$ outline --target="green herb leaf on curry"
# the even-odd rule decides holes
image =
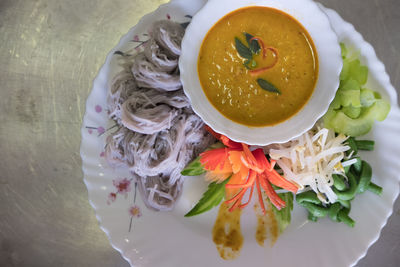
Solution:
[[[243,44],[241,40],[236,37],[235,38],[235,43],[236,49],[240,56],[246,59],[252,60],[253,55],[251,51],[247,46]]]
[[[250,70],[249,63],[252,61],[248,59],[246,60],[245,61],[243,64],[246,68],[246,69]]]
[[[197,215],[205,212],[220,204],[220,203],[223,199],[225,194],[225,186],[226,184],[229,180],[229,178],[220,183],[215,183],[217,182],[210,183],[207,190],[197,204],[186,214],[185,213],[185,217],[189,217]]]
[[[259,53],[261,50],[261,48],[257,40],[251,40],[254,36],[246,32],[244,34],[246,38],[246,40],[252,53],[255,54],[259,54]]]
[[[257,78],[257,82],[261,88],[267,91],[279,94],[281,94],[281,91],[272,84],[269,82],[263,79],[259,78],[258,80]]]

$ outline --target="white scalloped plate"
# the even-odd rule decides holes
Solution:
[[[225,135],[235,141],[253,145],[267,145],[273,143],[282,143],[300,135],[312,128],[319,118],[324,115],[334,97],[339,84],[339,77],[342,66],[342,60],[337,37],[330,24],[327,17],[314,1],[308,0],[224,0],[209,0],[205,6],[193,17],[193,21],[188,27],[182,42],[182,52],[179,63],[182,85],[185,93],[191,101],[193,110],[215,131]],[[287,120],[272,126],[256,127],[251,127],[232,121],[220,113],[209,101],[203,90],[198,76],[197,63],[202,42],[211,27],[223,17],[232,12],[247,6],[263,6],[281,10],[298,20],[305,28],[310,35],[316,47],[319,65],[318,79],[313,94],[304,107],[292,117]]]
[[[205,0],[188,1],[182,0],[173,0],[145,17],[121,39],[118,45],[110,53],[94,82],[92,91],[87,101],[82,130],[81,154],[85,183],[88,189],[90,203],[94,208],[101,227],[109,238],[111,243],[132,266],[245,266],[249,264],[260,266],[348,266],[356,264],[358,260],[364,256],[369,246],[375,242],[392,211],[392,206],[399,192],[400,154],[400,144],[391,140],[397,140],[400,135],[400,112],[398,108],[396,92],[392,86],[383,65],[377,58],[373,49],[350,24],[342,20],[335,11],[321,7],[327,14],[339,40],[360,50],[363,63],[368,65],[370,72],[368,86],[381,92],[384,98],[391,102],[392,109],[387,119],[382,123],[376,123],[375,128],[365,137],[376,140],[376,150],[362,155],[373,167],[373,181],[384,188],[383,195],[379,197],[369,192],[360,195],[354,200],[350,216],[356,220],[356,226],[352,229],[343,224],[335,223],[325,218],[316,223],[307,223],[305,209],[294,206],[292,223],[273,246],[260,247],[254,240],[254,217],[252,209],[246,209],[242,221],[242,231],[245,238],[243,248],[239,257],[232,261],[225,261],[220,258],[211,236],[212,227],[216,217],[216,209],[194,218],[184,218],[183,214],[199,199],[205,187],[202,178],[187,178],[184,187],[184,192],[174,212],[164,213],[153,212],[146,209],[138,196],[135,200],[135,189],[127,170],[109,168],[102,156],[107,133],[100,135],[111,123],[107,118],[106,109],[106,94],[109,78],[118,70],[118,55],[114,55],[114,51],[127,51],[146,37],[146,30],[153,21],[167,17],[180,22],[188,21],[187,15],[192,15],[204,5]],[[117,185],[122,185],[115,199],[109,195],[118,191]]]

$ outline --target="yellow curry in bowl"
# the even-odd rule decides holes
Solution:
[[[228,119],[247,126],[257,127],[272,126],[287,120],[293,116],[302,109],[311,97],[318,79],[318,57],[316,49],[310,36],[304,27],[293,17],[277,9],[266,7],[255,6],[238,9],[230,13],[218,21],[208,32],[202,43],[198,59],[198,73],[201,85],[206,96],[213,106]]]

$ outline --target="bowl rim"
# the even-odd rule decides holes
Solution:
[[[273,143],[284,143],[300,135],[310,129],[326,112],[334,97],[339,84],[339,77],[342,67],[341,51],[337,36],[333,30],[326,14],[320,9],[316,3],[310,0],[209,0],[203,8],[195,15],[187,28],[182,43],[182,49],[179,61],[180,76],[184,92],[189,99],[194,112],[215,131],[227,136],[234,141],[246,143],[252,145],[267,145]],[[319,66],[319,75],[313,94],[301,110],[287,120],[275,125],[260,127],[252,127],[237,123],[225,117],[213,106],[205,95],[200,83],[197,70],[197,61],[202,41],[210,29],[223,17],[233,11],[250,6],[261,6],[274,8],[284,12],[295,18],[308,32],[312,39],[318,54]]]

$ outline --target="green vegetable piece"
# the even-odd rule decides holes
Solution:
[[[254,36],[248,33],[244,33],[244,34],[246,38],[247,44],[249,45],[250,51],[254,54],[259,54],[259,53],[261,50],[261,48],[257,40],[254,40],[250,41]]]
[[[241,40],[236,37],[235,38],[235,43],[236,49],[240,56],[246,59],[252,60],[252,53],[248,47],[243,44]]]
[[[326,113],[323,117],[323,122],[325,127],[330,129],[334,129],[335,127],[334,123],[333,125],[332,123],[337,114],[337,110],[336,112],[332,107],[329,107],[327,112]]]
[[[338,111],[334,114],[330,114],[328,118],[324,118],[325,127],[333,129],[335,132],[340,133],[354,137],[366,134],[370,131],[375,120],[381,121],[385,119],[388,114],[390,110],[390,104],[383,100],[377,100],[373,105],[367,108],[361,113],[360,117],[356,119],[352,119],[347,116],[342,112]]]
[[[340,43],[341,51],[341,55],[343,59],[346,58],[346,57],[348,53],[347,47],[346,47],[344,43]]]
[[[343,60],[343,65],[340,75],[340,80],[343,81],[347,80],[349,78],[350,68],[350,61],[348,60]]]
[[[326,216],[328,213],[329,209],[324,207],[320,205],[317,205],[313,203],[309,202],[303,202],[299,204],[306,208],[307,208],[310,213],[315,217],[321,218]]]
[[[275,206],[271,204],[271,207],[274,213],[276,221],[277,221],[279,228],[280,233],[282,233],[287,227],[290,224],[291,220],[291,212],[293,209],[293,194],[289,192],[287,193],[280,193],[278,194],[281,199],[286,202],[286,206],[280,210],[278,210]]]
[[[200,161],[200,157],[197,157],[197,158],[187,165],[184,170],[181,171],[181,174],[185,176],[197,176],[202,174],[206,172],[203,167]]]
[[[359,59],[357,59],[350,62],[349,72],[349,76],[357,81],[360,85],[364,85],[367,81],[368,77],[368,69],[366,66],[362,66]]]
[[[360,91],[360,85],[356,80],[349,78],[349,79],[343,82],[341,82],[339,89],[339,91]]]
[[[373,151],[374,149],[375,142],[372,140],[355,140],[356,145],[359,150]]]
[[[354,227],[355,225],[355,221],[351,219],[348,215],[348,214],[350,210],[346,208],[345,208],[341,210],[340,210],[337,217],[339,221],[340,221],[346,224],[351,227]]]
[[[353,167],[353,168],[358,175],[361,172],[362,168],[362,162],[360,158],[359,157],[355,158],[357,159],[357,162],[352,165]]]
[[[374,183],[370,182],[370,183],[367,188],[367,190],[368,190],[378,195],[381,195],[383,190],[382,187],[379,186]]]
[[[361,113],[361,107],[353,107],[351,104],[350,106],[344,107],[342,109],[343,112],[349,117],[353,119],[355,119],[359,117]]]
[[[374,91],[375,100],[376,99],[382,99],[382,98],[379,92]]]
[[[259,78],[258,80],[257,78],[257,82],[261,88],[267,91],[274,93],[281,94],[281,91],[274,86],[274,85],[267,81],[263,79]]]
[[[310,191],[303,192],[296,195],[296,201],[300,204],[307,202],[309,202],[315,204],[321,204],[321,202],[318,198],[315,192],[310,190]]]
[[[374,91],[367,89],[361,89],[360,96],[360,101],[362,106],[364,107],[368,107],[375,103],[378,98],[376,98],[375,93]]]
[[[351,166],[348,166],[344,167],[345,174],[347,175],[349,173]]]
[[[330,120],[325,123],[325,127],[333,129],[336,132],[351,136],[358,136],[363,135],[367,133],[371,130],[373,124],[373,120],[368,117],[360,117],[356,119],[352,119],[345,115],[342,111],[338,111],[335,115],[330,118]]]
[[[369,107],[367,111],[365,116],[368,116],[373,118],[378,121],[382,121],[385,120],[390,110],[390,104],[383,100],[379,99],[370,107]]]
[[[206,170],[204,170],[202,165],[200,161],[200,157],[197,157],[197,158],[187,165],[184,170],[181,171],[181,174],[185,176],[197,176],[202,174],[206,172]],[[217,142],[213,144],[205,151],[212,149],[220,148],[225,147],[221,142]]]
[[[335,110],[340,109],[341,107],[341,101],[340,97],[336,97],[335,95],[335,97],[331,103],[329,108],[331,108]]]
[[[346,187],[347,187],[343,176],[336,174],[333,175],[334,183],[335,184],[333,184],[336,189],[342,191],[346,189]]]
[[[273,184],[271,184],[272,188],[276,191],[277,190],[282,190],[282,188],[277,186]],[[276,165],[277,165],[277,164],[276,163]]]
[[[361,107],[360,96],[360,90],[339,90],[337,94],[340,99],[341,104],[344,108],[345,107],[351,106],[357,108]]]
[[[329,207],[328,215],[332,220],[337,222],[339,221],[337,217],[338,216],[338,212],[342,209],[342,207],[340,203],[337,202],[333,204]]]
[[[251,67],[254,68],[257,66],[257,62],[253,59],[251,62]]]
[[[222,183],[215,183],[217,182],[210,183],[207,190],[197,204],[186,214],[185,213],[185,217],[189,217],[197,215],[205,212],[211,209],[216,206],[221,202],[224,197],[225,191],[225,186],[229,179],[225,179]]]
[[[353,199],[357,191],[357,182],[355,177],[351,172],[347,175],[348,177],[349,188],[347,190],[341,191],[337,190],[334,186],[333,189],[334,193],[337,195],[338,199],[343,200],[349,200]]]
[[[367,133],[370,131],[375,120],[381,121],[385,119],[390,109],[390,104],[382,99],[378,92],[367,89],[361,89],[361,86],[366,84],[368,77],[368,68],[362,65],[359,59],[349,59],[346,45],[341,45],[343,61],[343,67],[340,76],[340,85],[335,98],[332,102],[327,112],[324,117],[324,121],[325,127],[332,129],[336,132],[352,136],[359,136]]]
[[[362,193],[366,191],[371,180],[372,176],[372,169],[370,165],[365,161],[362,161],[362,168],[359,182],[357,188],[357,193]]]
[[[318,221],[318,217],[314,216],[311,212],[308,212],[308,220],[313,222],[317,222]]]
[[[344,200],[338,199],[338,202],[344,207],[350,209],[351,205],[349,200]]]
[[[353,137],[349,137],[351,138],[348,138],[347,143],[350,147],[350,149],[348,152],[350,155],[352,151],[353,152],[352,155],[357,155],[358,151],[357,144],[356,146],[355,139]]]

